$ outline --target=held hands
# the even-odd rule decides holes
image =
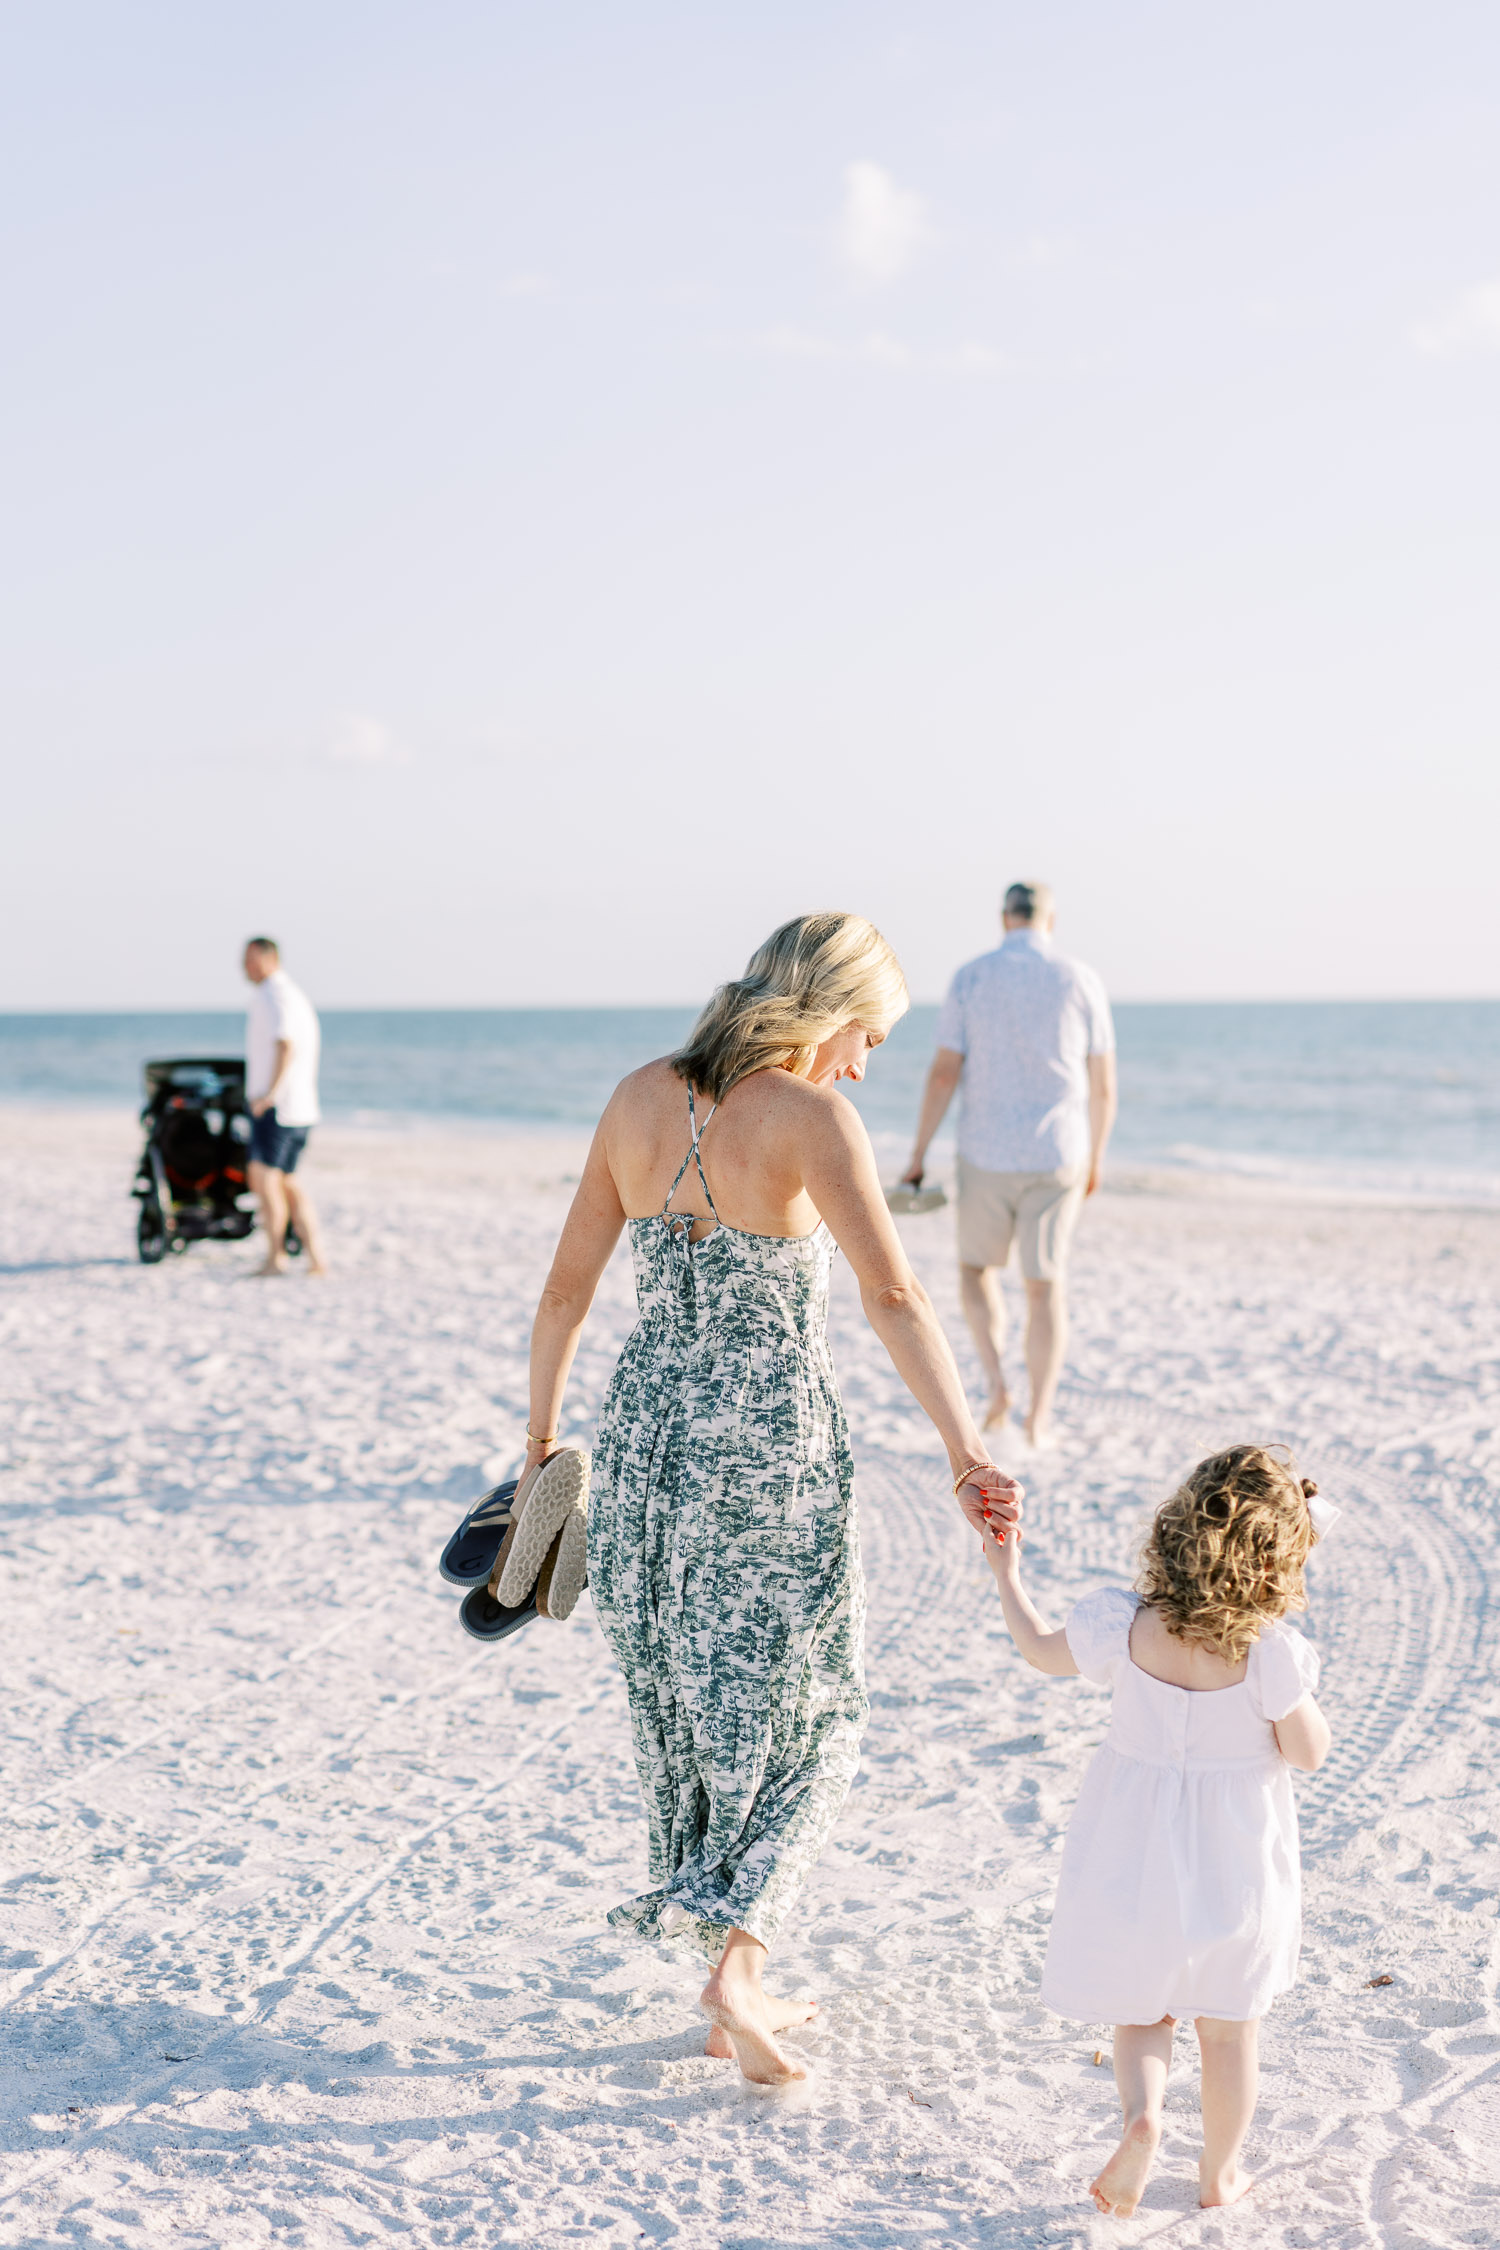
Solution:
[[[984,1522],[984,1553],[998,1581],[1019,1586],[1019,1552],[1023,1542],[1023,1535],[1018,1527],[1009,1538],[1005,1528],[996,1528],[998,1512],[992,1505],[986,1508]]]
[[[976,1464],[958,1488],[956,1496],[967,1521],[991,1544],[1006,1548],[1013,1554],[1021,1542],[1020,1526],[1024,1488],[993,1464]]]

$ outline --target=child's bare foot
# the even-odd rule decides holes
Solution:
[[[1141,2118],[1128,2125],[1117,2148],[1090,2188],[1090,2193],[1098,2209],[1108,2215],[1126,2217],[1134,2215],[1150,2173],[1161,2137],[1161,2126],[1150,2118]]]
[[[753,2083],[776,2086],[804,2079],[807,2072],[781,2049],[775,2038],[771,2006],[763,1995],[730,1997],[716,1972],[700,1996],[700,2005],[715,2028],[724,2034],[744,2076]]]
[[[1236,2167],[1228,2173],[1212,2178],[1200,2177],[1200,2207],[1209,2208],[1233,2204],[1245,2197],[1255,2185],[1254,2177]]]
[[[766,1996],[766,2005],[771,2031],[777,2032],[811,2020],[818,2014],[819,2003],[813,2000],[783,2001]],[[735,2059],[735,2050],[727,2032],[715,2020],[711,2026],[705,2046],[705,2054],[716,2059]]]

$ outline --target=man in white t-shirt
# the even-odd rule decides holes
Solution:
[[[958,1144],[958,1242],[963,1306],[991,1391],[986,1426],[1006,1422],[1011,1405],[1003,1368],[1006,1316],[998,1277],[1016,1244],[1028,1302],[1026,1351],[1031,1396],[1025,1431],[1033,1444],[1046,1443],[1067,1340],[1066,1263],[1069,1243],[1083,1200],[1095,1191],[1116,1108],[1115,1040],[1108,999],[1096,972],[1057,953],[1051,942],[1056,907],[1045,885],[1017,883],[1004,894],[1002,945],[958,970],[940,1013],[937,1050],[927,1082],[907,1180],[920,1185],[928,1147],[957,1089],[962,1089]]]
[[[254,937],[246,944],[243,969],[253,988],[248,1009],[246,1096],[252,1122],[248,1183],[258,1199],[267,1248],[260,1274],[278,1274],[290,1270],[284,1244],[289,1217],[304,1247],[310,1273],[321,1276],[326,1270],[315,1212],[307,1189],[293,1177],[311,1128],[319,1122],[318,1081],[320,1026],[311,1002],[280,966],[279,946],[269,937]]]

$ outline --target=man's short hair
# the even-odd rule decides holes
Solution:
[[[1029,923],[1050,916],[1055,910],[1055,900],[1050,888],[1047,884],[1019,882],[1011,884],[1004,896],[1002,913],[1017,920]]]
[[[268,936],[260,935],[249,938],[246,942],[246,950],[257,950],[268,954],[279,961],[280,950],[277,941]]]

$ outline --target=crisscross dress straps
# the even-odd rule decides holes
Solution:
[[[693,1089],[689,1084],[688,1095],[691,1144],[667,1195],[660,1215],[674,1232],[689,1236],[692,1226],[698,1222],[699,1215],[687,1213],[671,1213],[671,1204],[690,1163],[695,1163],[706,1199],[716,1225],[721,1223],[702,1165],[700,1147],[701,1138],[717,1109],[717,1101],[712,1107],[700,1126],[697,1120]]]

